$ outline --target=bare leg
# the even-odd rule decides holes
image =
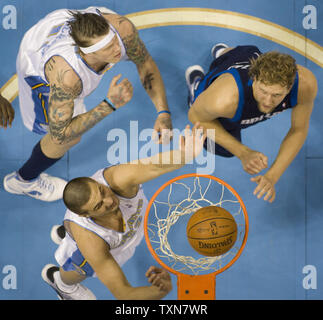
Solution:
[[[69,149],[75,145],[80,142],[81,138],[76,139],[66,144],[61,145],[53,143],[53,142],[49,133],[48,133],[41,139],[40,146],[41,144],[41,149],[45,156],[49,158],[56,159],[61,158]]]
[[[233,49],[235,49],[233,47],[229,47],[229,48],[224,49],[222,53],[221,51],[221,54],[218,56],[220,56],[232,50]]]
[[[63,282],[67,285],[72,285],[77,284],[81,282],[86,279],[86,276],[80,275],[78,272],[74,271],[65,271],[60,267],[59,272],[60,270],[60,275]]]

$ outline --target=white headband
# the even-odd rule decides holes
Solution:
[[[112,29],[111,26],[109,32],[102,40],[101,40],[94,44],[94,45],[87,47],[80,47],[80,50],[85,54],[91,53],[97,51],[101,49],[105,46],[112,40],[115,35],[115,33]]]

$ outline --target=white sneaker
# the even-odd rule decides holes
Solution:
[[[31,182],[24,182],[19,179],[17,171],[9,174],[4,178],[3,182],[5,190],[10,193],[23,195],[27,195],[36,199],[49,202],[58,200],[63,197],[63,192],[67,182],[63,179],[51,176],[45,173],[41,173],[39,177]]]
[[[50,285],[56,292],[60,300],[96,300],[96,298],[92,291],[84,286],[85,285],[77,284],[76,283],[75,288],[72,292],[68,293],[63,291],[59,288],[55,282],[54,276],[53,274],[58,271],[59,271],[59,268],[55,265],[51,264],[47,264],[42,270],[41,275],[44,281]]]
[[[214,60],[218,58],[222,53],[223,51],[224,50],[228,48],[229,46],[223,43],[217,43],[219,44],[215,44],[212,48],[211,51],[211,55]],[[221,49],[222,51],[220,51]]]
[[[51,236],[52,241],[58,245],[60,245],[64,238],[66,233],[65,228],[63,225],[54,225],[51,230],[50,236]]]
[[[198,65],[195,65],[188,67],[185,72],[185,77],[188,88],[189,93],[188,96],[188,104],[190,108],[194,100],[194,93],[199,83],[204,77],[205,73],[202,67]]]

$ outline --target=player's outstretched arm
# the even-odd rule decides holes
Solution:
[[[166,271],[158,268],[151,268],[147,271],[146,275],[151,285],[148,284],[140,287],[133,287],[128,281],[124,273],[109,251],[110,249],[106,242],[98,236],[91,232],[73,223],[70,224],[72,230],[73,236],[82,254],[86,260],[91,266],[100,280],[118,300],[156,300],[161,299],[169,293],[172,288],[170,276]]]
[[[116,166],[109,169],[109,179],[111,187],[120,190],[130,189],[138,187],[138,185],[154,179],[163,174],[173,171],[182,167],[187,164],[192,163],[193,159],[199,155],[203,148],[203,144],[206,138],[206,135],[198,122],[191,130],[189,125],[187,125],[184,131],[184,136],[180,136],[178,149],[165,152],[159,153],[151,157],[136,160],[129,163]]]
[[[157,115],[157,113],[161,111],[169,111],[164,83],[159,69],[153,58],[152,58],[143,42],[140,38],[137,29],[131,21],[125,17],[121,16],[120,15],[116,23],[119,23],[121,36],[125,45],[127,54],[129,58],[136,66],[142,85],[156,108],[156,120],[154,126],[156,137],[159,143],[167,143],[170,141],[172,126],[171,115],[167,112],[163,112]],[[114,17],[115,20],[118,17]]]
[[[254,191],[254,194],[260,198],[264,197],[264,200],[268,200],[269,202],[273,202],[275,198],[275,185],[294,159],[302,147],[306,139],[308,131],[311,114],[314,106],[314,102],[317,92],[317,82],[314,75],[306,68],[299,66],[299,73],[300,79],[299,83],[298,104],[292,109],[291,118],[291,126],[281,144],[277,157],[271,166],[265,174],[254,177],[252,181],[256,182],[257,186]]]

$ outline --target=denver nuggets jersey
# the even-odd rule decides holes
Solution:
[[[108,64],[103,72],[97,72],[90,67],[80,56],[72,38],[69,34],[69,27],[67,23],[71,16],[68,9],[60,9],[49,14],[42,19],[27,32],[24,37],[21,44],[17,60],[17,72],[19,80],[19,89],[21,109],[25,125],[31,130],[42,135],[47,132],[48,119],[47,114],[49,92],[50,88],[45,75],[45,64],[54,56],[60,56],[67,62],[80,78],[82,82],[82,91],[79,97],[75,101],[75,105],[93,92],[99,84],[105,72],[115,64]],[[128,60],[125,47],[118,33],[110,23],[110,27],[115,31],[118,38],[121,50],[121,56],[120,60]],[[78,10],[79,12],[101,14],[98,8],[94,7],[90,7],[84,10]],[[23,87],[27,85],[31,91],[32,103],[30,107],[30,101],[24,103],[28,98],[28,91]],[[29,115],[25,115],[26,112],[33,113],[35,123],[31,124],[32,119],[27,119]],[[104,13],[116,13],[105,8],[99,8]],[[73,115],[81,113],[87,110],[82,110]],[[25,108],[29,108],[27,112]]]
[[[261,53],[257,47],[253,46],[238,46],[215,60],[212,64],[209,71],[200,82],[194,94],[194,99],[196,99],[200,93],[204,91],[221,75],[225,73],[231,74],[234,78],[238,87],[239,93],[239,98],[238,107],[233,118],[229,119],[225,118],[217,118],[226,130],[242,129],[266,120],[273,116],[297,105],[298,83],[298,72],[291,90],[284,99],[272,112],[267,114],[260,112],[257,106],[257,103],[253,96],[252,85],[252,79],[250,79],[248,74],[250,65],[250,61],[252,58],[256,59]]]
[[[118,232],[114,230],[108,229],[97,224],[90,218],[82,217],[68,210],[67,210],[63,221],[71,221],[86,229],[91,231],[104,240],[110,246],[110,252],[120,266],[124,264],[127,260],[131,258],[142,239],[144,234],[143,221],[148,202],[144,194],[141,184],[137,194],[134,198],[129,199],[116,195],[120,201],[119,207],[122,213],[126,227],[124,232]],[[58,263],[66,270],[76,270],[80,272],[80,269],[89,276],[93,276],[94,272],[82,255],[75,242],[67,232],[65,238],[55,253],[55,257]],[[101,169],[92,176],[93,179],[102,184],[109,186],[103,175],[104,169]]]

